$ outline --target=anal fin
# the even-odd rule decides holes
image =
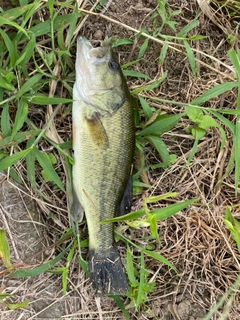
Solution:
[[[72,220],[76,223],[80,223],[82,221],[84,213],[84,209],[79,200],[76,192],[73,185],[72,205],[71,208],[71,216]]]
[[[132,176],[130,176],[128,180],[128,182],[123,195],[119,204],[118,205],[116,212],[116,216],[119,216],[124,215],[130,212],[131,212],[132,200],[133,195],[132,194],[133,183],[132,180]]]

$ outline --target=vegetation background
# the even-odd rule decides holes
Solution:
[[[1,271],[0,304],[2,319],[196,319],[239,319],[240,309],[238,293],[240,246],[239,203],[240,147],[240,75],[239,26],[240,20],[239,1],[181,1],[176,0],[88,1],[20,0],[16,1],[0,1],[0,106],[1,110],[0,129],[0,169],[1,173],[0,196],[1,221],[0,242]],[[86,265],[88,240],[86,222],[81,223],[79,229],[72,225],[69,216],[71,195],[71,111],[76,41],[78,35],[83,35],[96,46],[104,39],[114,36],[114,49],[120,61],[134,100],[136,130],[136,149],[134,163],[134,201],[131,214],[116,220],[115,236],[128,274],[130,289],[127,297],[109,296],[96,298],[86,275]]]

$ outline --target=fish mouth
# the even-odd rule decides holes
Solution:
[[[110,50],[110,46],[109,45],[105,45],[97,47],[93,47],[91,43],[83,37],[79,37],[77,43],[77,57],[78,59],[83,58],[85,59],[85,62],[98,63],[102,62],[104,59],[104,58],[109,51]]]

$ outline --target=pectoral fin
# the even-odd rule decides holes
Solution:
[[[81,204],[78,198],[75,190],[73,186],[72,204],[71,209],[71,214],[72,220],[76,223],[80,223],[82,221],[84,213],[84,209]]]
[[[90,118],[85,118],[87,122],[87,124],[89,131],[91,137],[93,141],[96,145],[97,146],[102,148],[105,149],[109,147],[109,143],[107,134],[105,129],[98,114],[96,112],[92,114]]]
[[[132,191],[133,185],[132,180],[132,176],[130,176],[128,180],[128,182],[121,200],[117,208],[116,212],[116,216],[119,216],[124,215],[130,212],[131,212],[132,200]]]

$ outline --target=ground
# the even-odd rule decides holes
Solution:
[[[189,166],[185,165],[195,140],[187,129],[193,124],[184,116],[173,129],[161,135],[170,153],[176,155],[176,161],[167,168],[150,169],[142,177],[142,181],[151,185],[151,189],[143,191],[145,196],[159,195],[171,192],[178,192],[174,200],[165,200],[156,204],[153,208],[159,207],[194,198],[200,198],[199,202],[188,207],[172,217],[158,222],[160,243],[150,240],[155,250],[169,260],[177,268],[177,274],[167,266],[150,258],[145,258],[145,266],[149,271],[149,278],[156,283],[145,304],[139,311],[129,305],[129,298],[122,299],[131,319],[196,320],[203,319],[235,281],[239,271],[239,254],[236,246],[222,220],[227,206],[231,206],[235,218],[239,218],[239,194],[235,195],[233,170],[227,170],[232,148],[232,133],[225,125],[226,141],[224,148],[220,151],[221,135],[217,128],[210,128],[198,144],[197,151]],[[239,35],[235,22],[230,20],[227,13],[217,16],[217,21],[202,10],[197,1],[171,1],[167,4],[173,11],[178,9],[182,12],[172,18],[177,23],[175,32],[166,24],[160,34],[173,36],[185,26],[195,19],[199,19],[199,24],[188,36],[199,35],[208,36],[203,39],[190,42],[197,58],[197,77],[193,76],[183,47],[173,46],[182,52],[170,48],[163,63],[159,65],[159,59],[162,43],[150,40],[143,58],[131,68],[146,75],[155,80],[167,70],[167,78],[154,90],[146,92],[145,95],[182,103],[178,103],[154,102],[146,97],[151,106],[172,114],[184,111],[184,103],[188,103],[215,85],[234,80],[234,73],[227,52],[231,47],[238,48]],[[12,261],[33,266],[52,260],[64,247],[57,248],[56,244],[69,225],[66,195],[52,197],[51,206],[30,189],[28,183],[24,186],[7,179],[5,174],[1,174],[0,197],[2,214],[0,225],[7,233],[9,241]],[[75,252],[69,268],[67,294],[63,295],[60,275],[46,272],[32,278],[4,279],[2,285],[4,292],[16,294],[14,302],[30,301],[25,308],[10,310],[0,304],[2,320],[29,319],[126,319],[115,302],[108,297],[96,298],[83,270],[79,266],[77,252]],[[153,34],[153,21],[151,17],[157,6],[156,0],[132,1],[107,1],[106,6],[99,9],[106,17],[87,15],[78,32],[96,44],[113,35],[117,37],[135,39],[136,33],[127,26]],[[236,109],[237,90],[233,89],[222,95],[207,102],[204,106],[216,109]],[[121,64],[136,60],[138,56],[139,50],[145,39],[142,35],[133,45],[124,45],[115,49]],[[71,135],[71,116],[69,112],[64,119],[59,116],[55,122],[59,137],[66,142]],[[159,163],[159,158],[151,144],[145,144],[144,151],[146,166]],[[239,319],[240,309],[239,300],[236,295],[225,319]],[[132,90],[146,84],[148,80],[138,78],[128,77],[128,87]],[[136,242],[149,234],[148,227],[132,231],[131,236]],[[45,120],[45,112],[31,111],[30,117],[40,126]],[[134,199],[133,211],[141,205],[141,198],[136,195]],[[230,30],[235,37],[235,42],[229,43],[226,33]],[[89,10],[93,7],[84,2],[79,4],[80,8]],[[126,248],[120,243],[122,258],[125,263]],[[219,319],[223,308],[213,315],[211,319]],[[139,164],[139,158],[137,154],[134,160],[135,171]],[[64,267],[66,263],[64,259],[59,262],[58,267]],[[81,226],[81,233],[86,234],[86,225]],[[87,255],[87,249],[83,248],[83,255]],[[113,23],[109,18],[122,24]],[[161,24],[160,16],[156,22]]]

